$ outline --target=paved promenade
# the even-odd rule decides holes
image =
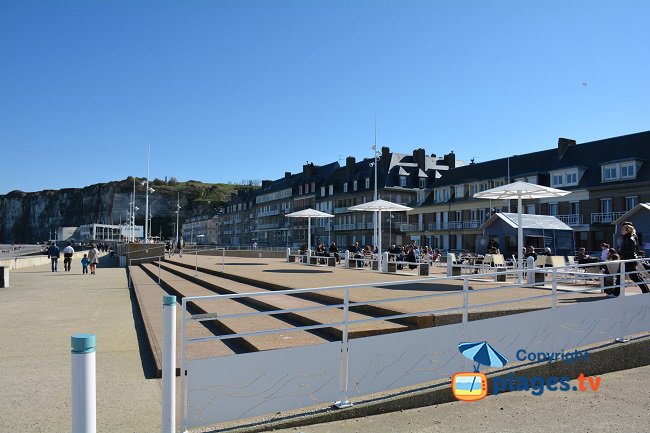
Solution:
[[[81,275],[81,265],[75,260],[71,273],[62,272],[62,262],[58,273],[50,272],[49,266],[40,266],[11,272],[11,288],[0,288],[0,413],[0,432],[66,432],[71,430],[70,349],[70,335],[77,333],[95,333],[97,337],[97,432],[159,432],[161,421],[161,393],[159,380],[145,379],[139,350],[126,274],[124,268],[98,268],[97,275]]]

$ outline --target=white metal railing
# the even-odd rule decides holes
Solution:
[[[449,228],[452,229],[462,229],[463,227],[463,221],[450,221],[449,224]]]
[[[334,214],[344,213],[348,212],[348,208],[346,207],[337,207],[335,208],[334,209]]]
[[[581,214],[568,214],[564,215],[555,215],[556,219],[557,218],[564,223],[570,226],[582,225],[583,223],[583,215]]]
[[[355,224],[351,223],[349,224],[338,224],[334,225],[334,229],[337,230],[355,230]]]
[[[611,212],[607,213],[591,213],[591,224],[598,223],[610,223],[619,218],[626,213],[624,212]]]
[[[416,225],[414,224],[404,223],[402,224],[398,224],[397,226],[400,231],[405,232],[409,232],[417,230],[416,229]]]
[[[361,284],[211,296],[183,297],[181,308],[181,332],[180,377],[181,384],[180,431],[233,418],[227,405],[245,403],[251,408],[243,412],[247,417],[258,415],[253,409],[261,405],[253,396],[259,395],[234,384],[253,382],[263,376],[266,368],[279,376],[267,378],[270,384],[284,383],[289,389],[279,391],[274,384],[267,389],[277,402],[284,393],[295,396],[294,387],[309,387],[304,396],[304,407],[314,403],[312,392],[320,388],[309,385],[307,376],[293,369],[309,365],[319,359],[305,357],[323,350],[334,350],[335,356],[327,356],[337,364],[327,370],[339,371],[338,404],[349,405],[350,394],[362,394],[365,389],[380,392],[404,386],[399,380],[418,370],[420,360],[425,363],[423,376],[409,377],[410,385],[451,376],[441,363],[450,363],[457,344],[463,336],[476,334],[489,341],[501,341],[507,338],[535,341],[535,349],[569,349],[607,340],[615,336],[617,340],[629,335],[650,330],[650,322],[638,319],[650,306],[647,296],[626,300],[625,265],[621,266],[618,303],[578,302],[568,306],[557,302],[564,295],[578,296],[593,290],[591,286],[568,293],[558,293],[559,274],[567,271],[566,267],[536,269],[550,278],[550,284],[542,294],[526,293],[524,297],[504,296],[505,300],[490,301],[491,295],[482,299],[475,297],[479,293],[516,290],[530,286],[525,284],[509,284],[472,290],[473,297],[469,297],[469,275],[454,277],[434,277],[371,284],[373,288],[456,281],[462,284],[457,291],[420,292],[416,295],[351,302],[351,294],[369,285]],[[208,366],[205,359],[194,361],[187,358],[187,345],[273,334],[315,330],[340,326],[342,332],[339,346],[312,345],[300,349],[292,348],[292,356],[282,358],[289,364],[281,366],[287,369],[278,371],[268,357],[282,356],[281,349],[256,352],[257,365],[249,356],[244,377],[227,368],[216,368],[216,362],[226,363],[237,369],[237,356],[217,358]],[[248,318],[263,316],[328,310],[333,312],[331,320],[312,325],[261,330],[193,338],[187,336],[188,326],[208,321]],[[413,345],[409,338],[394,334],[376,336],[376,348],[361,350],[348,350],[352,344],[371,344],[370,340],[360,343],[349,339],[349,328],[354,325],[382,321],[391,321],[429,315],[440,315],[448,313],[461,313],[461,323],[423,329],[425,343]],[[320,294],[333,291],[340,300],[332,305],[279,309],[234,314],[190,313],[187,305],[233,299]],[[539,310],[508,316],[508,322],[503,322],[503,317],[469,321],[470,312],[490,307],[548,300],[535,306]],[[381,306],[416,300],[423,310],[350,320],[349,310],[363,306]],[[351,366],[362,368],[369,373],[372,362],[383,351],[391,352],[387,359],[399,358],[402,362],[389,364],[394,372],[384,371],[385,363],[373,366],[367,379],[371,386],[356,383],[354,391],[349,386]],[[195,389],[188,389],[188,384],[197,370],[221,371],[220,375],[227,374],[234,381],[224,385],[222,376],[214,376],[218,382],[206,383],[200,375]],[[448,307],[429,310],[422,301],[456,296],[459,302]],[[450,334],[453,347],[433,350],[428,347],[432,341]],[[391,375],[384,388],[376,388],[372,385],[381,373]],[[294,402],[261,409],[268,412],[285,409]],[[300,382],[290,386],[285,377],[302,377]],[[207,406],[219,412],[219,417],[208,417]],[[239,392],[223,394],[219,387],[226,389],[237,388]],[[200,416],[189,419],[189,410],[196,411]],[[464,367],[459,364],[450,366],[452,372]],[[268,402],[261,391],[258,400]],[[513,346],[507,350],[516,351],[520,346]],[[328,399],[335,392],[329,387]],[[412,357],[418,362],[402,359]],[[406,347],[418,353],[410,354]],[[499,272],[487,273],[495,277]],[[517,334],[511,334],[514,325]],[[240,401],[231,404],[232,398]],[[418,340],[418,333],[411,337]],[[443,350],[450,355],[442,356]]]

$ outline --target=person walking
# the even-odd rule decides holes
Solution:
[[[622,260],[628,260],[637,259],[638,241],[635,228],[631,223],[627,222],[621,226],[620,233],[622,236],[622,243],[619,252]],[[636,270],[638,262],[625,262],[625,272],[630,278],[633,281],[637,284],[643,293],[649,293],[650,291],[644,281]]]
[[[183,251],[185,243],[182,235],[180,235],[178,240],[177,247],[179,251],[179,257],[182,257],[183,255]]]
[[[64,260],[64,270],[68,273],[71,269],[72,258],[75,252],[69,241],[66,246],[63,250]]]
[[[58,260],[60,256],[60,250],[58,246],[57,246],[55,242],[52,242],[52,244],[48,250],[48,258],[51,259],[51,271],[54,272],[58,272]]]
[[[93,242],[93,244],[91,244],[91,248],[88,252],[88,259],[91,271],[90,273],[94,275],[96,274],[96,269],[98,261],[99,252],[96,246]]]
[[[88,268],[89,262],[87,254],[84,254],[84,255],[81,261],[82,267],[82,274],[88,274]]]

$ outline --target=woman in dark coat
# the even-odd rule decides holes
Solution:
[[[624,223],[621,228],[622,242],[619,252],[622,260],[626,260],[637,259],[638,239],[636,235],[636,231],[632,224],[628,223]],[[649,293],[650,291],[644,281],[636,270],[637,262],[625,262],[625,271],[632,281],[634,281],[640,288],[643,293]]]

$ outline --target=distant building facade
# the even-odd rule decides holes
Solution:
[[[407,213],[412,229],[408,234],[424,243],[443,249],[467,249],[473,251],[478,249],[477,241],[482,233],[480,226],[495,212],[516,212],[516,201],[473,199],[475,193],[520,180],[570,191],[569,195],[559,198],[523,200],[524,213],[556,216],[574,230],[576,248],[582,247],[597,251],[601,242],[611,243],[615,241],[613,221],[640,203],[650,201],[650,131],[580,144],[561,137],[556,148],[459,167],[443,173],[424,204]],[[508,238],[505,249],[513,249],[517,239]]]
[[[349,212],[348,207],[374,200],[375,175],[374,158],[367,158],[357,162],[355,157],[348,157],[343,167],[337,162],[319,166],[309,163],[304,165],[302,172],[295,174],[288,172],[281,178],[273,181],[264,180],[260,189],[242,190],[232,196],[218,222],[218,242],[225,246],[249,246],[255,240],[260,246],[295,247],[307,243],[307,219],[286,218],[285,214],[308,208],[313,208],[335,215],[331,218],[312,220],[312,244],[335,242],[344,247],[355,241],[365,244],[371,244],[373,231],[373,212]],[[410,154],[394,153],[387,147],[383,147],[377,157],[377,197],[411,206],[422,203],[444,171],[462,164],[456,161],[453,152],[441,158],[426,154],[423,149],[416,149]],[[382,239],[400,243],[407,241],[406,217],[403,212],[395,215],[381,214],[387,221],[382,228]]]
[[[217,227],[219,216],[215,214],[213,215],[204,215],[194,216],[185,220],[181,227],[182,229],[184,238],[187,242],[199,244],[218,244],[218,238]]]

